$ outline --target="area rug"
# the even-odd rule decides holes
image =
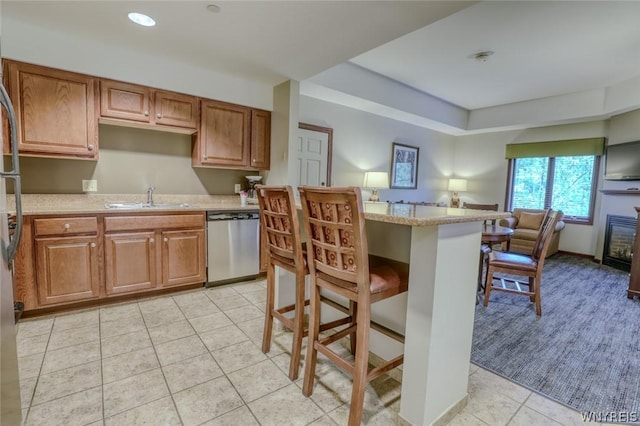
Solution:
[[[528,297],[497,292],[492,293],[488,308],[482,307],[482,302],[476,307],[472,354],[472,362],[583,413],[601,414],[604,421],[615,421],[640,424],[640,301],[627,299],[628,273],[597,264],[588,259],[564,254],[556,254],[545,262],[541,289],[542,305],[542,317],[537,317]]]

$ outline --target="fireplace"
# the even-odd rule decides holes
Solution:
[[[607,215],[605,235],[605,241],[602,264],[626,271],[630,271],[637,219],[633,217],[611,215]]]

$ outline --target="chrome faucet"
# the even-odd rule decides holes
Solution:
[[[152,185],[149,185],[148,189],[147,190],[147,204],[151,205],[155,204],[153,202],[153,193],[156,188]]]

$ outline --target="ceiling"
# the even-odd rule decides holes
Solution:
[[[304,81],[346,62],[407,87],[420,94],[442,100],[467,112],[477,110],[611,87],[640,76],[640,1],[508,1],[486,2],[434,1],[126,1],[12,1],[2,0],[2,16],[86,38],[147,51],[173,59],[274,85],[290,79]],[[158,22],[154,28],[140,27],[128,21],[125,14],[133,10],[149,14]],[[492,51],[486,62],[477,61],[473,56],[480,51]],[[205,8],[210,2],[220,6],[220,13],[211,13]],[[585,119],[576,113],[572,120]]]
[[[352,59],[356,64],[467,109],[476,109],[610,86],[640,75],[640,2],[590,1],[499,1],[479,3]],[[475,60],[475,54],[483,51],[495,52],[484,63]]]

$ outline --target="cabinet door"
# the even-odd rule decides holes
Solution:
[[[192,230],[190,231],[166,231],[162,232],[162,282],[163,286],[171,286],[183,284],[191,284],[205,281],[205,234],[204,230]]]
[[[17,62],[9,62],[9,70],[10,92],[17,118],[17,129],[20,154],[65,157],[79,157],[97,159],[98,154],[97,131],[97,121],[95,99],[95,80],[89,76],[78,74]]]
[[[160,91],[155,91],[154,97],[155,115],[154,119],[156,124],[197,129],[198,107],[198,100],[196,97],[175,93]]]
[[[632,261],[631,265],[629,287],[627,296],[631,299],[636,295],[640,296],[640,207],[635,207],[638,217],[636,225],[636,229],[633,249],[632,256]]]
[[[251,127],[251,167],[258,169],[269,169],[270,163],[270,135],[271,113],[268,111],[256,110],[252,110]]]
[[[156,266],[155,232],[137,232],[135,233],[106,235],[104,239],[105,243],[105,286],[107,295],[126,293],[155,288],[157,283]]]
[[[130,120],[149,123],[151,114],[150,107],[150,96],[151,90],[146,87],[121,82],[106,80],[100,80],[100,116],[106,117]]]
[[[39,305],[45,305],[69,302],[95,298],[99,297],[99,282],[97,237],[78,237],[58,238],[36,239],[36,277]]]
[[[201,157],[198,162],[203,165],[238,167],[245,168],[249,167],[250,145],[250,128],[251,110],[245,107],[211,101],[203,101],[202,105],[200,135],[199,133],[200,153]]]

